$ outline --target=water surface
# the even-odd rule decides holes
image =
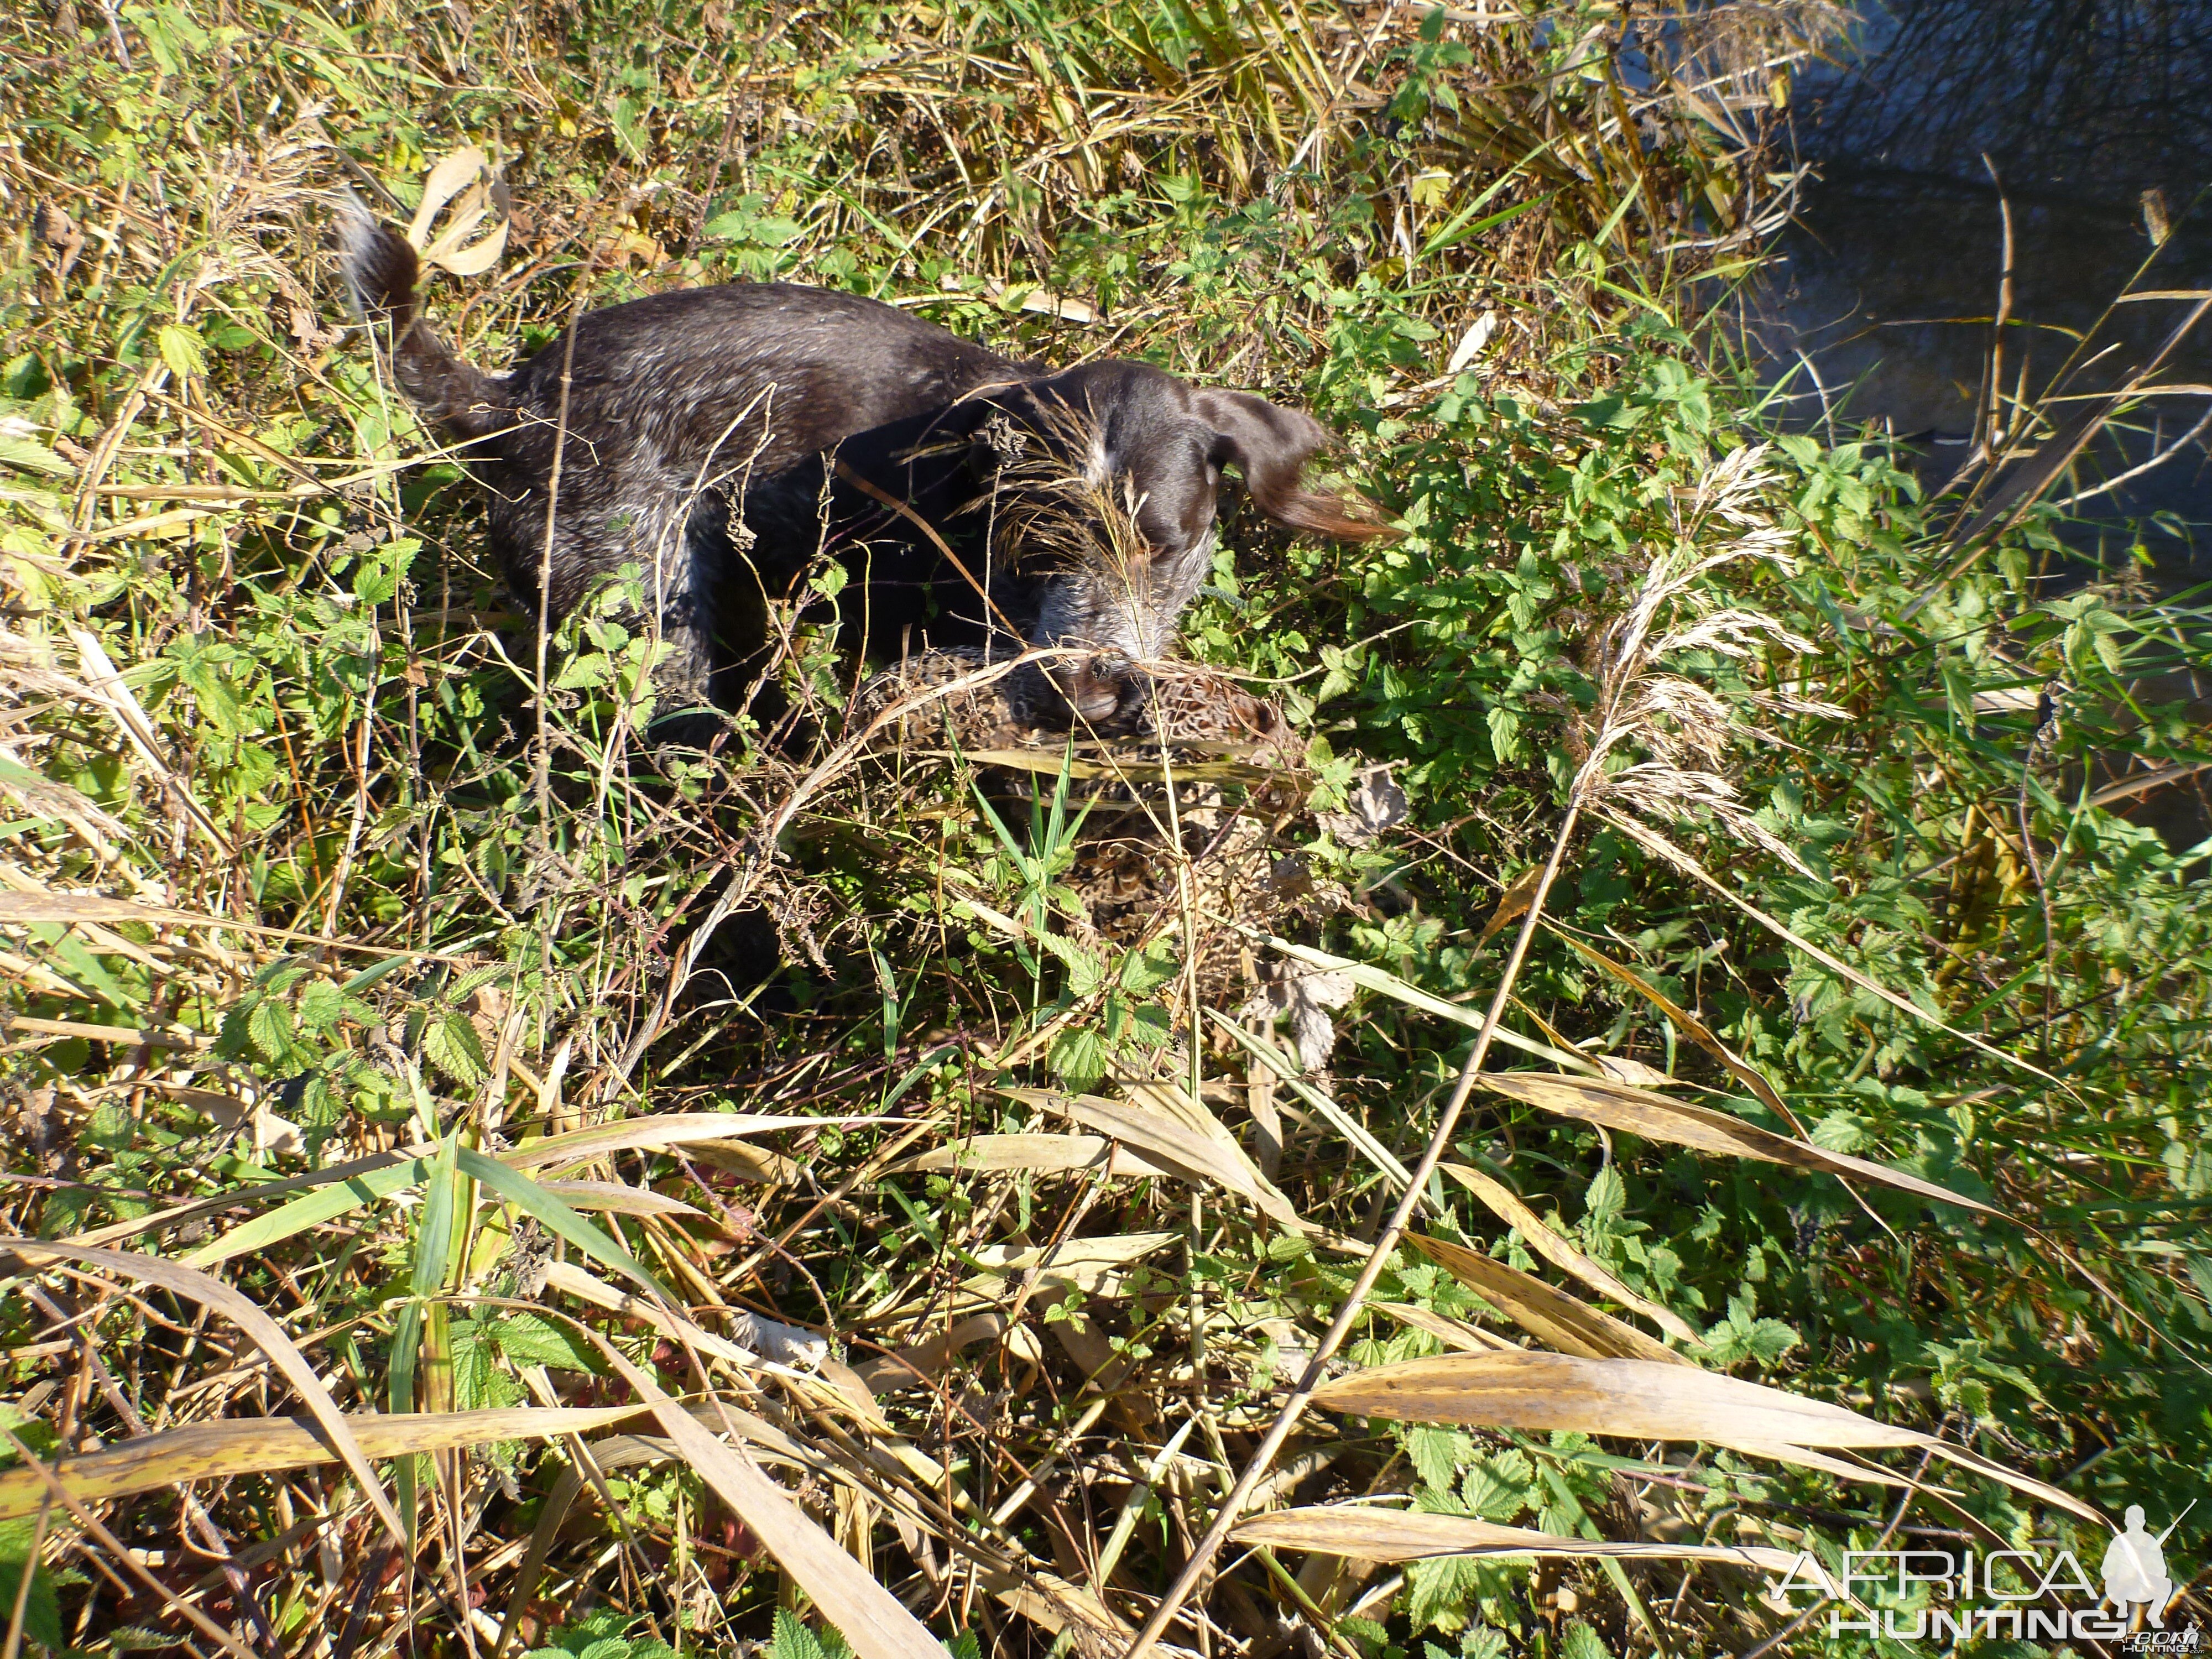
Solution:
[[[1875,421],[1910,443],[1917,471],[1939,484],[1968,456],[2004,268],[2004,207],[2013,222],[2011,323],[2003,331],[2004,391],[2037,398],[2115,296],[2127,288],[2195,289],[2212,278],[2212,4],[2202,0],[1891,0],[1872,5],[1854,49],[1800,77],[1792,121],[1800,155],[1816,170],[1774,275],[1754,299],[1755,337],[1772,373],[1795,366],[1793,416],[1802,422]],[[2124,565],[2137,539],[2165,587],[2212,577],[2212,423],[2188,436],[2212,406],[2204,394],[2162,397],[2085,457],[2075,489],[2091,489],[2170,448],[2173,457],[2154,471],[2079,503],[2102,523],[2074,538],[2087,558]],[[2094,345],[2112,348],[2061,390],[2089,393],[2115,386],[2152,354],[2190,307],[2180,301],[2124,305],[2095,332]],[[2169,385],[2212,385],[2212,318],[2157,377]]]

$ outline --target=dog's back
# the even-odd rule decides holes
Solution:
[[[1027,376],[1006,359],[877,301],[833,290],[778,283],[725,285],[666,293],[587,313],[577,324],[568,409],[572,432],[690,459],[713,456],[717,465],[769,476],[861,432],[939,409],[985,385]],[[507,378],[510,402],[549,422],[557,411],[568,348],[565,336],[521,364]]]
[[[827,547],[861,580],[852,613],[869,649],[1032,644],[1085,653],[1053,675],[1084,720],[1126,723],[1140,709],[1146,681],[1135,665],[1171,653],[1177,621],[1208,569],[1221,468],[1241,469],[1250,500],[1277,523],[1347,539],[1389,535],[1361,503],[1352,514],[1300,481],[1329,434],[1311,416],[1245,393],[1200,389],[1151,365],[1105,359],[1056,372],[1002,357],[891,307],[836,290],[752,283],[673,292],[586,314],[562,337],[502,375],[463,363],[419,317],[414,249],[356,205],[341,228],[345,269],[362,313],[389,328],[395,377],[411,398],[456,434],[489,493],[491,547],[516,595],[557,620],[597,582],[632,563],[646,571],[648,600],[675,656],[659,675],[665,690],[731,703],[768,654],[769,605],[800,589],[799,574]],[[1041,464],[1089,490],[1091,515],[1127,526],[1126,533],[1054,538],[1018,533],[1037,515],[1001,515],[1002,496]],[[1073,499],[1047,478],[1043,499]]]
[[[503,374],[486,374],[461,362],[419,316],[417,256],[401,235],[362,215],[346,221],[343,249],[348,278],[363,315],[390,328],[395,379],[425,412],[466,440],[470,465],[489,490],[491,548],[514,592],[534,605],[541,566],[550,567],[551,612],[562,616],[594,584],[630,562],[653,570],[672,633],[714,629],[714,595],[697,592],[685,527],[695,516],[726,517],[728,502],[854,437],[941,410],[981,386],[1029,379],[1036,373],[887,305],[841,292],[778,283],[726,285],[666,293],[586,313],[571,331]],[[545,544],[545,506],[554,494],[556,449],[560,452],[556,535]],[[677,641],[699,678],[706,670],[704,638]]]

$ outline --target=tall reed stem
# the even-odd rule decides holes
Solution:
[[[1578,818],[1580,792],[1571,799],[1477,1038],[1419,1165],[1348,1296],[1259,1449],[1249,1462],[1183,1569],[1124,1654],[1123,1659],[1143,1659],[1205,1576],[1257,1484],[1265,1476],[1325,1376],[1327,1366],[1344,1342],[1407,1227],[1450,1139],[1481,1070]]]

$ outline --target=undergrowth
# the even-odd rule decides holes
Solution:
[[[1832,8],[1722,5],[1658,24],[1563,0],[1535,17],[1220,0],[1086,9],[1003,0],[773,6],[64,4],[1,47],[10,239],[0,283],[0,913],[9,1280],[0,1560],[7,1650],[546,1654],[909,1652],[920,1627],[963,1653],[1121,1652],[1182,1571],[1318,1346],[1454,1101],[1411,1221],[1244,1510],[1335,1509],[1353,1534],[1237,1534],[1165,1636],[1207,1654],[1861,1650],[1763,1557],[1389,1556],[1362,1516],[1462,1516],[1572,1540],[1805,1552],[2063,1544],[2094,1567],[2130,1501],[2162,1526],[2212,1492],[2212,1182],[2203,830],[2130,818],[2208,758],[2189,677],[2212,665],[2193,604],[2067,555],[2055,511],[2032,504],[1966,538],[1960,493],[1929,501],[1890,445],[1787,434],[1704,324],[1790,204],[1777,134],[1792,64],[1836,38]],[[709,281],[786,277],[873,294],[1018,356],[1123,355],[1311,407],[1346,436],[1334,464],[1405,527],[1379,548],[1295,542],[1234,511],[1186,648],[1278,702],[1306,748],[1301,772],[1079,758],[871,748],[826,562],[777,672],[821,732],[815,753],[766,745],[739,720],[714,752],[641,744],[655,645],[620,583],[569,618],[545,654],[485,568],[472,489],[348,329],[325,240],[342,185],[405,223],[434,162],[477,145],[506,240],[431,295],[464,356],[494,368],[549,342],[578,308]],[[1548,1426],[1448,1380],[1428,1420],[1332,1402],[1376,1366],[1526,1349],[1764,1384],[1922,1436],[1884,1457],[1735,1448],[1723,1402],[1662,1434],[1563,1386]],[[2167,1541],[2178,1589],[2212,1553],[2196,1516]],[[1861,1583],[1861,1601],[1911,1612],[1927,1589]]]

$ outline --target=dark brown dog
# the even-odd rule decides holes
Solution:
[[[1179,617],[1207,574],[1221,469],[1236,465],[1258,507],[1276,522],[1339,538],[1373,538],[1394,532],[1301,484],[1303,467],[1329,440],[1316,419],[1248,394],[1200,389],[1146,364],[1109,359],[1061,371],[1003,358],[890,306],[838,292],[783,284],[735,284],[665,294],[601,310],[503,375],[463,363],[419,317],[415,250],[356,205],[341,219],[343,267],[362,315],[389,330],[395,376],[406,394],[460,440],[471,470],[490,493],[490,540],[510,586],[534,611],[543,559],[555,619],[623,564],[639,565],[675,658],[662,672],[667,690],[729,703],[763,660],[768,600],[787,597],[826,544],[859,579],[861,648],[878,657],[908,647],[1063,646],[1088,653],[1053,670],[1075,714],[1108,731],[1138,719],[1146,682],[1138,664],[1169,654]],[[1124,508],[1134,534],[1092,538],[1085,556],[1029,557],[992,531],[1019,518],[994,485],[1041,474],[1076,475]],[[550,559],[544,531],[566,372],[566,428]]]

